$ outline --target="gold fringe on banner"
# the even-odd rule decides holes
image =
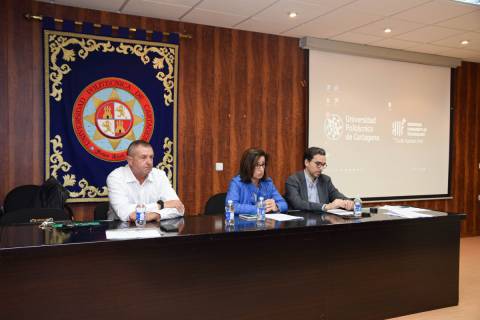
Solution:
[[[44,20],[42,16],[34,15],[28,13],[24,15],[26,19],[31,20],[35,20],[40,21]],[[192,36],[188,34],[178,33],[181,39],[192,39]],[[58,23],[63,23],[64,20],[62,19],[55,18],[54,21]],[[76,25],[82,25],[83,23],[84,22],[78,21],[74,21],[75,26]],[[129,28],[130,33],[131,32],[135,32],[138,30],[135,28]],[[121,27],[117,26],[112,26],[112,30],[117,30]],[[103,25],[100,24],[93,24],[94,27],[99,28]],[[153,30],[145,30],[147,34],[150,34],[154,32]],[[171,33],[169,32],[162,32],[163,36],[167,36]]]

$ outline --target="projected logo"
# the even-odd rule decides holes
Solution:
[[[392,124],[392,135],[396,137],[400,137],[403,136],[404,132],[405,125],[406,123],[406,119],[404,118],[400,121],[394,121]]]
[[[337,114],[326,113],[326,115],[324,123],[324,132],[328,139],[333,140],[337,140],[342,136],[344,128],[344,124],[342,118]]]
[[[410,137],[417,137],[422,138],[426,136],[428,130],[424,125],[422,122],[408,122],[407,125],[407,135]]]
[[[426,135],[428,130],[422,122],[414,122],[408,121],[404,118],[401,120],[392,122],[392,133],[393,139],[396,143],[409,144],[422,144]]]

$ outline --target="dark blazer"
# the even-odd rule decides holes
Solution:
[[[323,205],[331,202],[336,199],[349,199],[336,189],[329,176],[322,174],[319,177],[317,183],[317,189],[320,203],[308,202],[308,193],[304,170],[301,171],[297,172],[289,177],[286,182],[286,199],[292,209],[295,209],[311,211],[321,211]]]

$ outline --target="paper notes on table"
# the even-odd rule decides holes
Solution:
[[[349,211],[342,209],[332,209],[327,211],[329,213],[341,216],[353,216],[353,211]]]
[[[290,215],[279,213],[274,213],[272,214],[267,214],[265,215],[266,219],[271,219],[277,221],[282,221],[299,220],[303,220],[304,218],[302,217]]]
[[[127,229],[120,229],[106,230],[106,238],[109,240],[121,240],[136,239],[153,238],[160,237],[162,232],[157,228],[129,228]]]
[[[429,210],[418,208],[413,207],[393,206],[386,205],[380,208],[388,210],[386,211],[388,212],[384,212],[385,214],[406,218],[423,218],[432,217],[432,215],[423,213],[419,213],[422,211],[427,211]]]

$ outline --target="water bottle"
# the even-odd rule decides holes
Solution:
[[[232,200],[228,200],[225,209],[225,225],[228,226],[234,226],[234,207],[233,202]]]
[[[362,201],[358,195],[354,200],[354,207],[353,209],[355,218],[356,217],[361,217],[362,215]]]
[[[136,217],[135,222],[136,226],[141,227],[145,226],[146,222],[146,216],[145,218],[146,208],[145,206],[142,202],[141,204],[137,204],[136,209]]]
[[[261,195],[257,203],[257,221],[265,221],[265,204],[264,199]]]

